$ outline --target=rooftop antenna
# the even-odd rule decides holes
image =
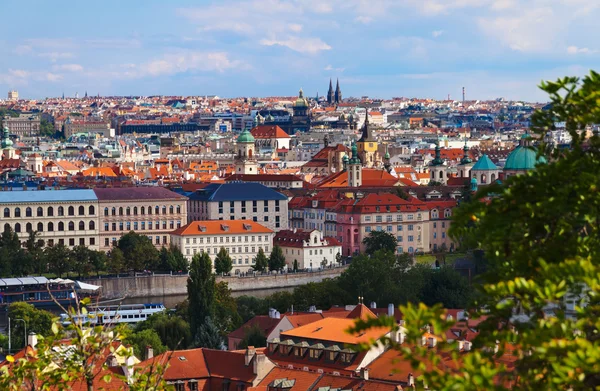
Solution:
[[[462,87],[462,101],[464,104],[465,100],[465,87]]]

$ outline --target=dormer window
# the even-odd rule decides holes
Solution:
[[[294,346],[294,356],[297,357],[303,357],[305,356],[309,346],[310,345],[306,342],[304,341],[295,345]]]
[[[345,349],[340,352],[339,356],[340,358],[340,362],[346,364],[350,364],[354,359],[356,355],[356,352],[352,350],[348,349]]]
[[[281,379],[276,379],[268,385],[267,390],[268,391],[289,391],[295,384],[295,379],[279,378]]]
[[[309,355],[310,359],[319,360],[323,352],[324,346],[323,344],[319,343],[316,344],[309,347]]]
[[[277,349],[279,345],[279,340],[280,339],[276,338],[274,340],[268,343],[269,354],[270,353],[274,353]]]

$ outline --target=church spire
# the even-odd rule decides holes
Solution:
[[[337,79],[336,82],[336,86],[334,100],[335,98],[335,103],[338,104],[342,102],[342,94],[339,83],[339,79]]]
[[[463,148],[464,154],[462,159],[461,160],[461,164],[468,164],[472,162],[472,161],[469,156],[469,149],[467,143],[467,138],[465,135],[465,143]]]
[[[370,129],[369,122],[369,115],[368,110],[369,109],[365,108],[365,121],[362,129],[362,133],[361,138],[358,140],[362,142],[367,141],[372,141],[374,140]]]
[[[332,83],[332,81],[330,77],[329,90],[328,88],[327,101],[329,105],[333,104],[335,100],[333,88]]]

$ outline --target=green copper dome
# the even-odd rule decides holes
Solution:
[[[504,170],[520,170],[522,171],[534,169],[537,164],[545,164],[547,161],[543,156],[538,158],[536,149],[530,145],[530,141],[528,135],[523,135],[520,142],[519,146],[510,153],[505,163]]]
[[[358,150],[357,146],[355,142],[353,142],[352,145],[351,149],[352,153],[352,157],[349,161],[350,164],[360,164],[360,160],[358,157]]]
[[[9,135],[9,130],[7,126],[5,126],[3,130],[3,138],[1,144],[2,148],[4,149],[12,147],[13,143]]]
[[[308,105],[306,98],[304,98],[302,89],[300,89],[299,94],[299,96],[295,102],[294,106],[297,107],[307,107]]]
[[[486,154],[483,154],[478,160],[472,168],[471,171],[481,171],[494,170],[498,170],[498,168]]]
[[[252,135],[248,130],[244,130],[240,135],[237,140],[237,143],[254,143],[255,141],[254,137]]]

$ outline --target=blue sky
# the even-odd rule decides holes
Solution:
[[[98,2],[29,0],[5,2],[2,7],[4,17],[0,23],[0,92],[3,96],[9,88],[18,89],[22,97],[37,98],[88,93],[106,95],[216,95],[228,97],[249,96],[295,95],[301,86],[307,95],[326,94],[329,78],[339,78],[344,96],[405,97],[459,98],[464,85],[468,98],[504,98],[542,101],[546,98],[536,87],[540,81],[567,75],[584,75],[591,69],[600,70],[600,44],[596,25],[600,17],[600,0],[276,0],[166,1],[106,0]]]

